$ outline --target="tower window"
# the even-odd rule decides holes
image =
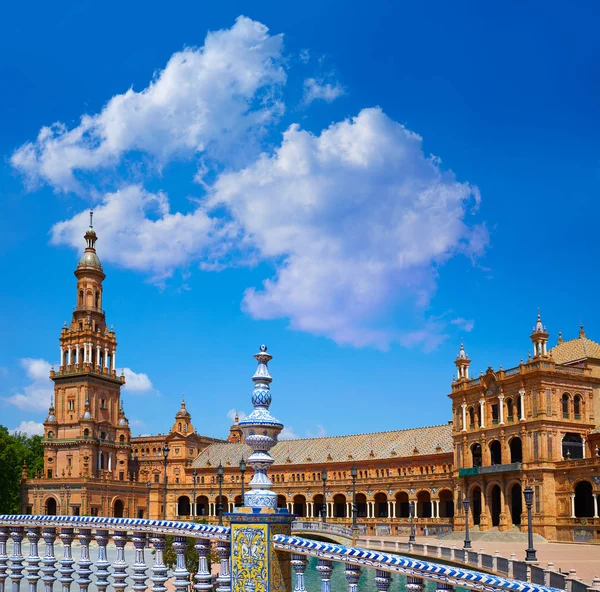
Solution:
[[[53,431],[49,431],[48,434],[47,438],[49,439],[53,439],[54,435]]]
[[[74,411],[74,405],[75,403],[73,399],[69,399],[68,402],[68,410],[70,411]]]
[[[83,290],[80,290],[79,293],[79,306],[83,306],[84,300],[84,294]]]

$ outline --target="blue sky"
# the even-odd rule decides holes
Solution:
[[[75,268],[90,205],[96,210],[97,248],[106,273],[104,305],[119,340],[118,361],[130,378],[123,400],[135,434],[167,431],[184,392],[197,429],[212,436],[226,436],[232,408],[248,412],[255,351],[264,341],[273,355],[273,413],[288,426],[287,435],[356,433],[442,423],[450,419],[448,393],[461,337],[478,373],[489,365],[510,367],[526,356],[538,306],[554,343],[559,329],[566,338],[575,337],[582,320],[591,339],[600,337],[596,310],[599,165],[599,53],[595,25],[600,15],[597,3],[458,3],[333,2],[265,3],[102,3],[11,4],[0,23],[1,134],[0,195],[0,334],[0,422],[12,428],[39,429],[50,392],[47,369],[57,358],[60,327],[74,304]]]

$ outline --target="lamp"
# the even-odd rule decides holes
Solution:
[[[528,527],[528,547],[526,550],[526,562],[537,562],[536,550],[533,546],[532,512],[534,492],[532,488],[529,484],[524,490],[523,493],[527,509]]]
[[[413,521],[414,511],[415,507],[413,501],[409,501],[409,520],[410,528],[409,543],[414,543],[415,541],[415,529]]]
[[[239,462],[239,467],[241,474],[241,505],[244,506],[245,504],[244,498],[245,496],[245,472],[247,468],[246,463],[243,457],[242,456],[240,463]]]
[[[219,485],[219,499],[217,508],[219,520],[219,526],[223,526],[222,513],[223,515],[222,500],[222,486],[223,480],[224,470],[220,462],[217,468],[217,478]]]
[[[167,460],[170,450],[166,442],[162,450],[163,455],[164,459],[163,461],[164,469],[164,479],[163,502],[163,520],[166,520],[167,491],[167,485],[168,481],[167,472]]]
[[[353,530],[357,530],[357,514],[356,491],[356,482],[358,471],[356,465],[352,465],[350,472],[352,479],[353,488],[352,491],[353,498],[352,507],[352,526]]]
[[[193,498],[192,515],[193,519],[195,517],[197,512],[196,495],[196,489],[197,471],[195,468],[192,473],[193,483]]]
[[[327,475],[327,471],[326,469],[322,469],[321,476],[321,478],[323,482],[323,494],[322,517],[322,523],[326,523],[327,508],[326,501],[326,487]]]
[[[469,511],[470,501],[466,494],[463,500],[463,504],[465,515],[465,537],[464,542],[463,549],[471,549],[472,547],[469,535]]]

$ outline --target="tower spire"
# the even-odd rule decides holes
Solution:
[[[272,380],[268,368],[268,363],[272,358],[265,345],[260,345],[260,351],[253,357],[258,361],[258,366],[252,378],[254,385],[252,397],[253,412],[238,423],[244,436],[244,441],[254,450],[248,459],[248,464],[254,469],[254,475],[250,483],[250,491],[245,494],[244,505],[253,508],[269,510],[275,510],[277,506],[277,494],[271,490],[272,484],[267,474],[268,469],[274,462],[268,451],[276,444],[278,436],[285,426],[270,414],[269,409],[271,402],[270,384]]]
[[[93,209],[90,209],[90,224],[89,226],[90,230],[93,229]]]
[[[471,362],[464,348],[464,345],[461,339],[460,349],[455,362],[458,373],[458,380],[469,379],[469,367]]]

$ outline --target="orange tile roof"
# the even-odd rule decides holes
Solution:
[[[549,351],[556,363],[563,364],[587,358],[600,358],[600,345],[584,336],[578,338],[562,342],[554,347]]]
[[[329,462],[347,462],[388,459],[447,453],[452,453],[452,426],[448,424],[401,430],[363,434],[279,441],[271,451],[275,466],[285,466],[291,464],[321,464]],[[229,442],[212,444],[205,448],[193,462],[195,468],[217,467],[220,462],[224,466],[238,466],[242,457],[247,459],[252,450],[245,444]]]

